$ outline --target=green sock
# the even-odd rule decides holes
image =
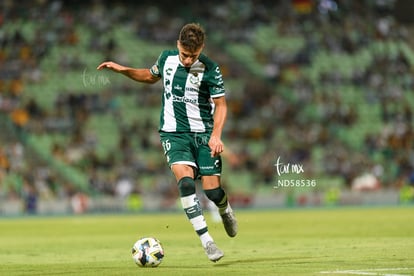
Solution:
[[[207,197],[208,198],[215,203],[219,210],[219,213],[222,214],[226,213],[228,210],[229,204],[228,206],[228,201],[227,196],[225,192],[221,187],[218,187],[214,189],[205,190],[205,193]]]

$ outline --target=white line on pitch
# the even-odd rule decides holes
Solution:
[[[346,270],[326,271],[322,271],[319,273],[324,274],[342,274],[363,275],[368,275],[387,276],[409,276],[412,274],[397,274],[381,273],[379,272],[393,271],[397,271],[413,269],[414,268],[382,268],[380,269],[370,269],[350,270]]]

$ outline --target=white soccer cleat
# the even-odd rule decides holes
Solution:
[[[209,241],[204,248],[205,251],[208,257],[211,261],[216,262],[220,260],[224,255],[224,254],[216,245],[213,241]]]

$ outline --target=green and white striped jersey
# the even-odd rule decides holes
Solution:
[[[179,60],[179,54],[178,50],[166,50],[161,53],[155,64],[151,69],[151,73],[155,76],[162,78],[164,90],[162,100],[162,108],[160,116],[160,126],[158,130],[168,132],[211,132],[213,125],[213,118],[214,106],[212,98],[225,96],[225,91],[221,72],[217,64],[203,54],[200,55],[198,60],[190,67],[184,67]]]

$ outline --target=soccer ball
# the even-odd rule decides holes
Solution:
[[[132,248],[132,257],[134,261],[138,266],[143,267],[157,267],[162,262],[164,255],[164,251],[162,246],[159,240],[153,237],[144,237],[135,242]]]

